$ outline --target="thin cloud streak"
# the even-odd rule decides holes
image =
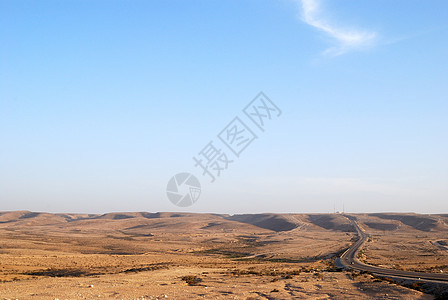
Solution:
[[[377,35],[375,32],[369,32],[352,29],[344,29],[330,24],[325,20],[320,17],[321,9],[320,0],[299,0],[302,5],[302,20],[309,25],[314,27],[319,30],[324,32],[334,39],[337,45],[326,50],[323,54],[337,56],[356,50],[364,49],[373,46]]]

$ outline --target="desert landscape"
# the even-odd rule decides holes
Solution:
[[[386,299],[411,300],[448,299],[448,54],[448,0],[346,1],[318,0],[215,1],[35,0],[0,0],[0,300],[68,300],[89,299],[139,300],[278,300],[301,299],[331,300]]]
[[[99,215],[91,214],[55,214],[24,211],[0,212],[0,291],[1,299],[259,299],[431,299],[443,296],[444,290],[433,291],[432,295],[418,285],[407,286],[367,273],[335,268],[335,261],[357,238],[356,231],[347,217],[341,214],[270,214],[236,215],[184,213],[111,213]],[[351,214],[370,236],[359,255],[360,260],[371,265],[397,269],[435,273],[448,273],[448,252],[447,247],[448,215],[384,214]]]

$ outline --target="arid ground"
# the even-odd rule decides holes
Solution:
[[[335,258],[352,244],[356,234],[349,220],[341,214],[284,214],[230,215],[178,213],[111,213],[102,215],[84,214],[54,214],[17,211],[0,213],[0,299],[233,299],[434,299],[431,295],[377,278],[369,274],[338,270],[333,265]],[[448,215],[384,214],[353,214],[362,228],[372,235],[361,254],[361,259],[371,264],[403,269],[430,272],[448,272]]]

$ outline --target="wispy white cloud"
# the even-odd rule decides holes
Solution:
[[[309,25],[314,27],[320,31],[324,32],[334,40],[335,45],[327,49],[323,54],[337,56],[356,50],[368,48],[374,45],[376,40],[377,34],[374,32],[363,31],[358,29],[352,29],[342,28],[336,25],[328,23],[328,21],[321,17],[322,13],[320,0],[299,0],[302,7],[302,20]]]

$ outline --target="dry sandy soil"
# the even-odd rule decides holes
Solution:
[[[432,296],[375,278],[370,275],[337,270],[333,266],[334,259],[352,243],[355,233],[348,219],[339,214],[292,214],[230,215],[175,213],[113,213],[101,215],[35,213],[26,211],[0,212],[0,299],[236,299],[433,299]],[[432,272],[447,272],[448,258],[447,249],[448,215],[430,216],[406,214],[358,214],[358,222],[372,236],[362,257],[369,263]]]

